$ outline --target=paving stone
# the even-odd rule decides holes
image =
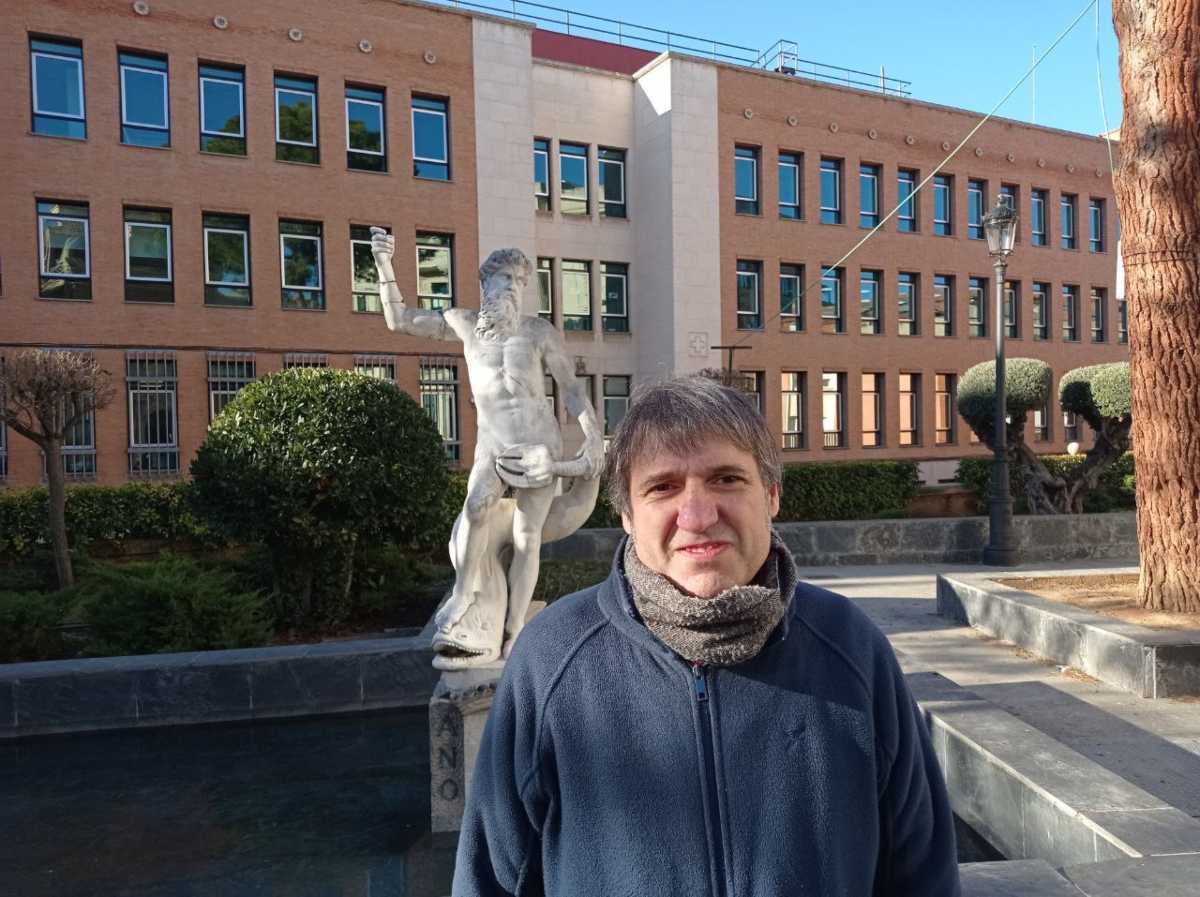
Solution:
[[[962,897],[1080,897],[1079,892],[1062,876],[1043,860],[1018,860],[998,862],[960,864],[960,876],[962,887]]]
[[[1069,866],[1062,871],[1086,897],[1196,897],[1200,887],[1200,855],[1181,855],[1122,860],[1079,866]]]
[[[1191,853],[1200,854],[1200,822],[1175,807],[1152,810],[1089,813],[1090,817],[1104,829],[1141,854],[1152,855]]]

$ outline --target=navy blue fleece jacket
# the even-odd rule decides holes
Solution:
[[[502,676],[485,730],[463,819],[453,890],[454,897],[545,894],[554,897],[791,897],[958,897],[959,886],[952,818],[944,785],[926,730],[886,638],[848,599],[800,582],[789,611],[756,658],[733,667],[694,668],[665,646],[640,622],[621,569],[619,549],[611,576],[600,585],[561,599],[534,618],[521,635]]]

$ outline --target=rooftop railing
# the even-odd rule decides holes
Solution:
[[[911,82],[887,76],[881,68],[879,75],[800,58],[796,42],[781,39],[765,51],[708,38],[633,23],[526,0],[512,0],[508,2],[480,3],[467,0],[432,0],[444,5],[478,11],[531,23],[540,28],[657,52],[675,51],[737,65],[776,72],[801,78],[879,91],[888,94],[910,96]]]

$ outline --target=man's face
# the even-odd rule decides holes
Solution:
[[[489,274],[483,284],[483,294],[488,297],[506,295],[519,304],[521,294],[526,284],[525,278],[521,276],[517,267],[506,265]]]
[[[682,457],[661,452],[634,460],[630,476],[630,512],[622,517],[625,530],[634,537],[638,558],[652,570],[666,576],[681,589],[699,598],[710,598],[731,587],[748,584],[765,561],[770,547],[770,520],[779,510],[779,486],[765,487],[753,456],[727,442],[715,441]]]

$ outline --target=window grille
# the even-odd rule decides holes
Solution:
[[[129,474],[135,477],[173,475],[179,472],[177,389],[177,365],[174,351],[128,351],[126,358],[126,377],[128,396],[129,438]]]
[[[253,353],[212,351],[208,353],[209,419],[214,420],[233,399],[241,389],[256,379],[256,361]]]
[[[391,355],[356,354],[353,360],[354,368],[356,372],[392,383],[396,383],[396,366],[395,357]]]
[[[301,368],[329,368],[328,355],[321,353],[285,353],[284,358],[284,369]]]
[[[421,404],[433,420],[443,439],[447,460],[456,461],[461,458],[461,441],[459,429],[458,390],[459,385],[457,359],[432,357],[422,357],[419,362],[419,391]]]

